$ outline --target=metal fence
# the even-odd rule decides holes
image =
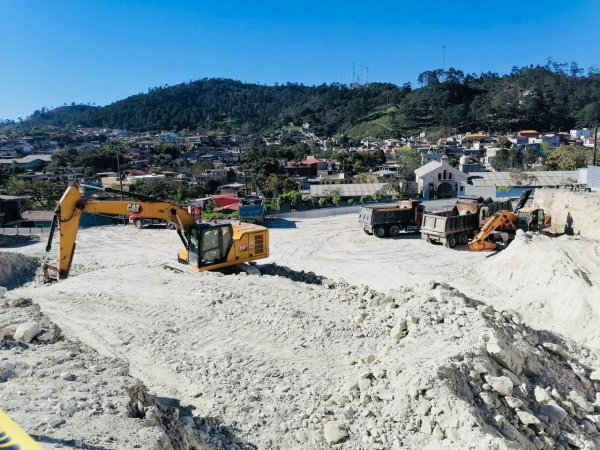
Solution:
[[[11,235],[39,235],[44,233],[48,233],[50,231],[50,227],[37,226],[39,227],[0,227],[0,234]]]

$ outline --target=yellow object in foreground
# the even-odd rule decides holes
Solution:
[[[26,433],[7,415],[0,409],[0,450],[42,450],[42,448]]]

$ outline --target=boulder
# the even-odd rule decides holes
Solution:
[[[337,421],[328,421],[324,426],[324,435],[325,439],[328,444],[335,444],[340,442],[344,440],[348,437],[348,433],[345,427],[341,422]]]
[[[27,322],[18,326],[15,331],[14,336],[14,340],[20,341],[26,343],[30,342],[40,333],[41,329],[40,324],[33,322]]]
[[[583,395],[576,391],[572,390],[569,393],[568,398],[586,412],[590,413],[594,411],[594,407]]]
[[[552,400],[552,398],[548,392],[542,388],[538,386],[536,386],[534,391],[534,395],[537,402],[539,403],[546,404],[550,401]]]
[[[540,410],[541,414],[545,415],[551,422],[555,423],[559,423],[563,421],[567,415],[567,412],[561,407],[552,400],[551,403],[547,404],[541,406]]]
[[[525,358],[522,352],[515,346],[500,339],[491,339],[486,345],[486,350],[491,357],[503,367],[510,370],[517,375],[521,374]]]
[[[390,333],[390,337],[394,339],[401,339],[404,337],[404,333],[407,329],[407,325],[406,321],[401,321],[393,327]]]
[[[516,413],[520,420],[524,425],[541,425],[541,421],[536,417],[532,414],[526,411],[518,410]]]
[[[506,396],[513,396],[513,382],[509,377],[505,376],[495,377],[489,376],[485,379],[491,387],[495,391],[501,395]]]

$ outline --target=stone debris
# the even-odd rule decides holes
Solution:
[[[547,330],[531,329],[526,314],[484,304],[443,283],[431,280],[386,292],[273,264],[259,265],[262,277],[210,273],[190,274],[167,271],[143,254],[148,286],[142,294],[124,297],[120,288],[87,289],[98,284],[89,262],[73,269],[80,275],[51,286],[27,286],[5,293],[6,303],[0,309],[0,329],[4,335],[0,356],[0,396],[8,407],[7,412],[28,426],[29,432],[61,441],[77,436],[82,445],[99,448],[190,449],[376,449],[540,449],[600,448],[600,363],[596,353]],[[54,327],[32,302],[10,307],[9,302],[25,297],[51,307],[58,323],[84,334],[87,342],[97,339],[99,348],[123,358],[106,358]],[[18,327],[26,323],[37,323],[40,329],[28,343],[14,340]],[[132,373],[144,373],[161,399],[154,398],[143,385],[128,375],[131,363]],[[172,286],[182,287],[175,297]],[[113,261],[99,268],[109,270]],[[121,281],[130,280],[123,271]]]
[[[41,328],[39,324],[34,322],[27,322],[22,324],[17,327],[14,333],[14,339],[21,342],[28,343],[32,341],[40,332]]]
[[[324,429],[324,435],[325,439],[328,444],[336,444],[347,438],[348,434],[343,424],[338,421],[330,421],[325,424]]]

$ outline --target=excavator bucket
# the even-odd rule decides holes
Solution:
[[[522,192],[515,208],[513,212],[515,213],[519,210],[524,207],[528,200],[533,190],[529,189]]]
[[[493,250],[497,248],[496,244],[492,242],[481,240],[473,240],[468,243],[468,245],[471,250],[478,251]]]

